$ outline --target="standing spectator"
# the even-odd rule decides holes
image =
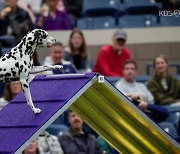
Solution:
[[[38,142],[39,141],[35,140],[30,144],[28,145],[22,153],[25,154],[40,154],[40,152],[38,148]]]
[[[116,88],[120,90],[123,94],[127,95],[131,95],[131,97],[137,97],[137,95],[141,97],[142,100],[147,101],[147,102],[152,104],[154,103],[154,99],[151,93],[143,83],[137,82],[135,81],[135,77],[137,73],[137,65],[135,61],[130,59],[128,60],[126,60],[123,64],[123,76],[125,76],[121,79],[115,84]]]
[[[3,27],[4,27],[2,34],[7,34],[7,29],[9,25],[11,29],[12,30],[11,35],[16,36],[17,40],[17,42],[20,41],[20,40],[27,32],[33,28],[33,25],[31,20],[27,12],[19,7],[18,6],[17,4],[18,0],[6,0],[7,4],[7,5],[0,13],[0,23],[3,23]]]
[[[131,56],[129,51],[125,46],[127,39],[127,35],[124,31],[119,29],[120,30],[116,30],[112,38],[112,41],[113,45],[107,45],[102,47],[100,51],[96,62],[93,71],[94,71],[106,76],[117,76],[121,77],[123,76],[122,71],[122,65],[125,60],[130,59]]]
[[[37,18],[37,27],[46,30],[67,30],[71,29],[71,22],[67,13],[65,12],[60,11],[57,9],[58,1],[59,0],[47,0],[47,7],[42,8]]]
[[[78,70],[84,70],[88,69],[88,64],[89,58],[87,48],[86,42],[83,34],[79,29],[75,29],[71,32],[69,40],[69,48],[70,49],[66,48],[66,51],[67,49],[65,59],[68,60],[70,60],[73,64],[74,62],[74,64]]]
[[[45,65],[62,65],[63,67],[63,69],[59,70],[55,69],[57,70],[48,71],[45,73],[52,74],[57,74],[72,73],[76,73],[76,69],[72,63],[68,61],[65,61],[64,58],[64,50],[63,45],[59,42],[57,42],[53,44],[50,49],[50,56],[46,57],[44,64]]]
[[[99,154],[100,152],[98,146],[98,144],[96,138],[92,135],[88,133],[83,130],[83,122],[81,118],[77,116],[74,112],[70,111],[69,112],[68,119],[71,126],[71,127],[68,132],[63,134],[63,135],[59,137],[59,140],[62,146],[63,150],[65,154]]]
[[[49,132],[44,131],[38,138],[38,140],[37,138],[38,142],[40,154],[64,154],[64,152],[63,152],[60,144],[57,137],[48,133]]]
[[[0,110],[10,102],[22,89],[21,85],[19,81],[12,81],[8,83],[7,83],[5,88],[4,93],[2,98],[0,98]]]
[[[158,55],[154,60],[153,65],[155,72],[154,76],[149,80],[147,86],[154,96],[155,102],[155,104],[164,105],[169,105],[173,103],[175,103],[180,104],[180,81],[177,79],[171,76],[168,72],[168,62],[167,58],[163,55]]]

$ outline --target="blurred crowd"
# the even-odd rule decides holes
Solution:
[[[82,10],[82,0],[73,1],[67,0],[36,0],[32,1],[28,0],[6,0],[6,6],[0,11],[0,35],[15,35],[17,44],[27,32],[35,28],[41,28],[45,30],[71,30],[69,37],[68,46],[64,46],[61,42],[57,42],[50,47],[49,54],[42,63],[38,61],[37,53],[34,54],[34,62],[35,66],[44,65],[62,65],[64,69],[58,70],[46,71],[45,74],[62,74],[84,72],[97,72],[104,76],[117,77],[120,79],[115,83],[115,87],[131,100],[136,106],[157,123],[163,122],[168,118],[169,114],[166,106],[180,106],[180,81],[169,73],[168,60],[166,56],[162,54],[160,54],[154,57],[153,66],[154,72],[150,79],[145,83],[141,83],[136,81],[138,69],[136,62],[132,59],[131,52],[126,46],[128,37],[125,31],[121,29],[115,30],[111,37],[112,37],[112,41],[107,45],[102,46],[98,54],[96,61],[92,64],[90,60],[90,52],[83,32],[79,29],[73,29],[70,18],[73,16],[80,16],[79,12]],[[57,154],[76,154],[80,153],[85,154],[95,154],[102,153],[104,154],[117,153],[102,137],[93,135],[84,129],[82,119],[76,115],[73,111],[68,111],[68,120],[70,124],[69,129],[60,136],[55,136],[45,131],[22,152],[25,154]],[[22,89],[19,81],[13,81],[6,84],[3,95],[0,99],[0,110],[8,104]],[[179,118],[179,112],[175,115]],[[165,6],[167,1],[163,1]],[[175,140],[179,141],[178,136]],[[3,43],[7,45],[6,42],[1,42]]]

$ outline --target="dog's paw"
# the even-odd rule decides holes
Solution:
[[[61,65],[54,65],[54,69],[62,69],[64,67]]]
[[[34,108],[33,111],[35,114],[39,114],[41,111],[42,110],[38,108]]]

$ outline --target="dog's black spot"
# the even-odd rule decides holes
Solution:
[[[23,69],[23,65],[21,65],[19,69],[19,76],[21,74]]]
[[[14,51],[17,51],[17,48],[15,48]]]
[[[19,68],[19,62],[16,62],[15,65],[15,67]]]
[[[16,72],[14,71],[12,71],[13,77],[17,76],[16,75]]]
[[[5,78],[10,77],[12,75],[9,73],[5,73]]]
[[[27,70],[28,69],[23,70],[26,72]]]
[[[0,68],[0,71],[2,71],[2,68]]]
[[[22,41],[18,47],[18,49],[22,49],[23,43]]]
[[[27,84],[23,84],[23,87],[28,88],[28,85]]]
[[[6,69],[3,69],[3,71],[6,71]]]
[[[16,60],[16,57],[14,56],[11,57]]]
[[[28,40],[31,40],[32,38],[33,37],[29,37]]]
[[[2,61],[5,61],[6,59],[7,58],[3,58]]]
[[[24,64],[27,65],[27,63],[28,62],[24,61]]]
[[[21,54],[20,52],[20,58],[24,57],[23,56],[22,52]]]

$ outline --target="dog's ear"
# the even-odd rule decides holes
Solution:
[[[41,37],[44,39],[48,38],[47,37],[46,33],[42,31],[41,35],[42,33]]]

